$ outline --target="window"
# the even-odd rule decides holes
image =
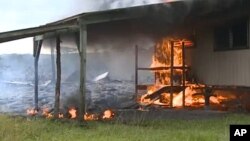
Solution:
[[[240,49],[244,49],[248,48],[248,22],[247,18],[243,18],[245,19],[236,20],[238,21],[232,23],[228,25],[221,26],[214,29],[214,33],[215,51],[234,50]]]

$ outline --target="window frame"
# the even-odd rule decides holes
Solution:
[[[214,27],[213,31],[214,43],[214,51],[223,51],[238,50],[249,49],[249,17],[245,17],[243,18],[237,19],[233,21],[228,22],[228,23],[218,26]],[[240,23],[245,23],[246,25],[246,45],[240,46],[234,46],[234,42],[233,32],[234,28],[232,28],[238,24],[242,24]],[[219,43],[215,41],[218,40],[216,33],[218,34],[219,30],[223,30],[224,29],[222,28],[227,29],[228,33],[228,43],[224,43],[228,45],[223,47],[217,44]]]

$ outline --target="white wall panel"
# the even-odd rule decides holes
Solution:
[[[204,29],[197,31],[197,43],[196,48],[193,49],[189,55],[192,55],[192,68],[193,72],[197,75],[198,80],[206,84],[217,85],[229,85],[246,86],[250,86],[250,49],[239,50],[221,51],[214,51],[213,30],[212,28],[204,28]]]

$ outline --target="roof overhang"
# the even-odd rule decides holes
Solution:
[[[208,0],[175,0],[168,3],[155,4],[151,5],[141,6],[126,8],[116,9],[104,11],[85,13],[77,15],[61,20],[41,26],[37,27],[18,30],[8,32],[4,32],[0,33],[0,43],[23,38],[32,37],[40,35],[51,35],[56,34],[61,32],[78,31],[78,29],[81,24],[86,24],[84,25],[99,23],[114,21],[118,20],[133,19],[139,18],[150,19],[151,21],[158,22],[167,23],[175,20],[174,22],[178,21],[182,22],[184,21],[183,17],[191,19],[200,19],[204,21],[203,17],[207,18],[211,14],[213,19],[213,13],[216,13],[217,16],[222,10],[227,12],[233,9],[239,9],[242,11],[243,7],[248,14],[249,12],[249,0],[226,0],[216,1],[216,5],[211,10],[211,6],[207,5],[212,1]],[[220,3],[224,1],[225,3],[230,1],[231,5],[229,6],[223,3]]]

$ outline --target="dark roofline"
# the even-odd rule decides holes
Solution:
[[[195,20],[214,13],[218,13],[226,11],[231,11],[231,9],[246,9],[246,14],[250,8],[250,1],[246,0],[224,0],[224,2],[230,1],[234,5],[224,6],[224,3],[219,3],[223,0],[217,0],[216,3],[215,8],[211,9],[207,4],[211,0],[192,0],[191,7],[187,1],[176,1],[168,3],[162,3],[149,5],[139,6],[102,11],[83,13],[70,17],[38,27],[24,29],[0,33],[0,43],[38,35],[44,34],[48,32],[53,32],[58,30],[71,28],[79,25],[79,22],[83,22],[86,24],[99,23],[117,20],[137,18],[144,18],[149,19],[154,22],[161,22],[164,24],[169,22],[169,20],[175,20],[174,22],[176,25],[176,18],[178,22],[182,22],[186,19],[181,18],[189,18],[195,21]],[[182,16],[185,15],[185,17]]]
[[[65,24],[61,24],[63,25],[52,25],[48,26],[46,25],[37,27],[29,28],[18,30],[13,31],[5,32],[0,33],[0,43],[6,42],[14,40],[16,40],[24,38],[33,37],[35,36],[44,34],[50,32],[54,32],[59,30],[63,30],[67,29],[76,28],[78,27],[78,25],[70,24],[71,25]]]
[[[59,30],[72,28],[76,28],[78,25],[79,19],[82,18],[90,18],[95,16],[99,16],[99,17],[104,15],[111,14],[118,17],[121,12],[122,16],[123,15],[127,13],[127,11],[134,11],[139,8],[144,9],[144,8],[147,9],[150,7],[152,7],[152,5],[147,5],[145,6],[138,6],[126,8],[115,9],[103,11],[91,12],[87,13],[83,13],[70,17],[57,21],[40,26],[36,27],[29,28],[11,31],[3,32],[0,33],[0,43],[6,42],[19,39],[31,37],[47,33],[48,32],[53,32]],[[112,17],[111,16],[110,20],[118,20],[120,19],[115,19]],[[127,18],[131,18],[128,16],[134,17],[130,15],[127,15]],[[114,14],[115,13],[119,13],[118,15]],[[152,4],[155,5],[160,5],[158,4]]]

